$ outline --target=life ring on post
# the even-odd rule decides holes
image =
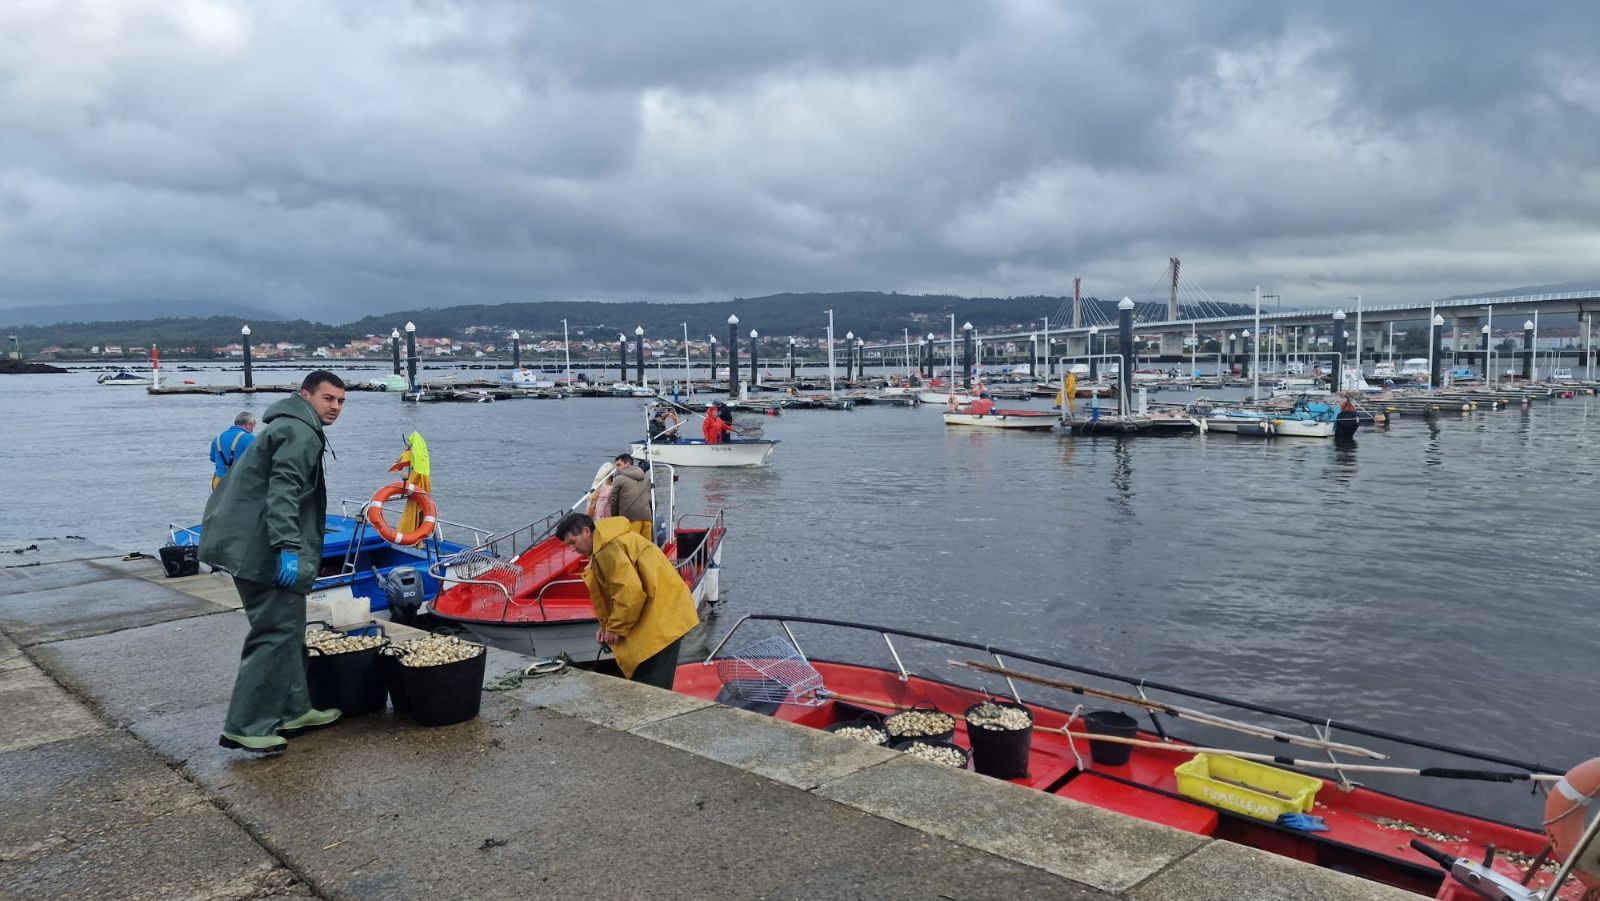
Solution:
[[[430,495],[406,482],[398,482],[378,488],[367,507],[366,516],[368,522],[384,540],[391,544],[403,546],[415,545],[430,535],[436,526],[437,508]],[[400,533],[385,520],[382,504],[387,501],[402,496],[417,503],[422,513],[421,522],[414,532]]]

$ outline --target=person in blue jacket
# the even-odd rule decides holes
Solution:
[[[237,415],[232,426],[220,433],[211,443],[209,457],[214,466],[214,472],[211,482],[213,491],[236,462],[251,445],[254,440],[254,432],[257,422],[256,417],[248,411],[243,411]]]

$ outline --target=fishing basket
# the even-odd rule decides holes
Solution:
[[[1233,757],[1202,752],[1175,768],[1178,790],[1182,795],[1225,810],[1268,821],[1276,821],[1281,814],[1311,812],[1316,794],[1322,783],[1321,779]]]
[[[974,772],[1000,779],[1017,779],[1027,777],[1033,731],[1033,715],[1024,705],[996,700],[988,700],[968,707],[964,714]],[[997,707],[1007,711],[1020,711],[1026,720],[1025,724],[1009,727],[982,721],[975,723],[974,716],[981,709]]]
[[[322,627],[314,631],[334,633],[336,637],[376,637],[381,641],[364,649],[338,652],[319,646],[319,642],[307,642],[305,659],[307,683],[313,708],[321,709],[335,708],[346,717],[367,714],[384,708],[387,693],[379,662],[380,653],[389,641],[382,627],[374,621],[365,626],[344,630],[335,629],[323,622],[307,624]]]

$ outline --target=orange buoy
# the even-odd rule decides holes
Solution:
[[[1576,766],[1555,783],[1547,799],[1544,814],[1544,825],[1556,858],[1564,861],[1575,849],[1587,826],[1600,816],[1600,756]],[[1574,864],[1573,872],[1578,881],[1590,889],[1600,887],[1600,842],[1593,842]]]
[[[366,510],[367,521],[388,543],[402,546],[415,545],[431,534],[435,527],[437,510],[435,504],[427,492],[415,489],[413,485],[406,482],[397,482],[382,487],[375,492]],[[382,504],[386,501],[403,496],[418,503],[423,516],[417,528],[411,533],[400,533],[384,519]]]

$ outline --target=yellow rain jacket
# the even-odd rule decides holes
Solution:
[[[658,547],[632,529],[630,521],[622,517],[609,517],[596,521],[593,553],[583,575],[597,618],[603,627],[622,636],[611,648],[623,675],[630,678],[639,665],[693,629],[699,622],[693,597],[685,581]]]

